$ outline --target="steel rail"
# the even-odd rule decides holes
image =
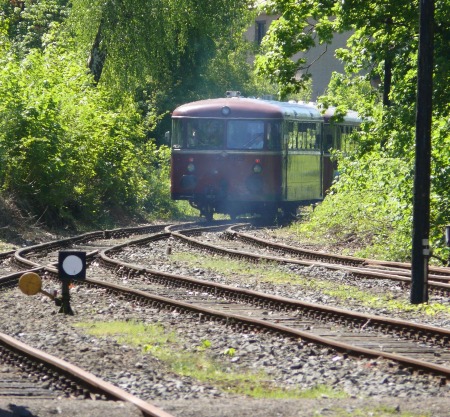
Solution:
[[[19,264],[29,266],[33,268],[41,266],[40,264],[27,259],[26,255],[47,251],[50,249],[54,249],[68,247],[74,244],[86,242],[91,240],[108,239],[127,236],[134,234],[153,233],[160,231],[169,226],[165,224],[163,225],[146,225],[133,227],[112,229],[113,230],[97,231],[91,232],[76,236],[48,242],[26,247],[18,250],[14,252],[15,261]]]
[[[202,319],[208,317],[228,325],[240,326],[246,329],[252,329],[269,330],[290,337],[300,338],[306,341],[333,348],[338,351],[355,357],[382,358],[394,361],[403,367],[418,369],[440,376],[446,379],[450,379],[450,368],[424,361],[406,357],[401,355],[359,347],[320,336],[304,331],[267,321],[215,310],[208,308],[196,306],[192,304],[152,294],[144,291],[92,279],[86,279],[82,284],[99,288],[131,298],[136,301],[140,301],[161,308],[171,308],[178,312],[185,311],[196,314]],[[135,273],[142,275],[148,273],[162,275],[176,279],[185,278],[171,274],[164,274],[134,265],[117,262],[117,266],[133,269]],[[216,287],[225,287],[227,291],[254,294],[258,296],[262,295],[253,291],[237,289],[220,284]],[[450,337],[450,331],[423,325],[418,325],[425,330],[429,328],[438,331],[446,337]],[[391,319],[390,324],[402,324],[404,321]],[[282,297],[263,295],[265,297],[275,300]],[[351,312],[342,309],[342,313],[353,317]],[[323,306],[323,310],[331,310],[334,314],[334,309]],[[198,281],[203,285],[208,283],[199,280],[188,279],[192,281]],[[293,304],[308,304],[292,300]],[[371,316],[364,316],[367,322]]]
[[[350,273],[355,276],[366,278],[382,279],[400,282],[410,285],[412,279],[387,272],[386,273],[373,271],[366,270],[368,269],[349,266],[343,266],[332,263],[327,263],[303,260],[285,258],[267,255],[261,255],[248,252],[222,248],[211,244],[201,242],[186,235],[190,234],[190,230],[186,232],[172,232],[172,236],[189,244],[212,252],[233,257],[255,261],[264,260],[277,263],[286,264],[295,264],[307,267],[313,267],[313,266],[326,268],[330,270],[342,271]],[[429,289],[438,292],[450,293],[450,284],[431,281],[428,284]]]
[[[0,277],[0,288],[8,288],[13,286],[16,285],[21,276],[26,272],[32,272],[37,273],[42,272],[46,269],[43,267],[38,267],[24,271],[21,271],[13,273]]]
[[[172,415],[141,399],[125,391],[66,361],[34,348],[5,334],[0,333],[0,343],[9,350],[13,351],[34,361],[37,361],[45,366],[65,375],[68,375],[69,379],[74,380],[86,387],[91,391],[105,396],[110,399],[117,401],[125,401],[133,404],[142,412],[144,416],[153,417],[173,417]]]
[[[7,259],[13,256],[16,251],[17,250],[10,250],[12,251],[0,252],[0,260],[2,260]]]
[[[240,239],[249,241],[264,247],[268,247],[274,249],[281,249],[287,252],[294,253],[300,256],[305,256],[317,259],[324,259],[328,260],[332,263],[340,263],[352,265],[384,267],[410,271],[411,269],[411,264],[406,262],[385,261],[349,256],[343,255],[329,254],[315,251],[308,249],[294,247],[280,243],[274,242],[251,235],[234,229],[242,227],[241,225],[230,226],[228,233],[232,236]],[[438,273],[439,273],[450,278],[450,268],[431,265],[429,267],[429,271],[435,273],[431,276],[439,277]]]

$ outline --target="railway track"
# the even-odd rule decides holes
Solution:
[[[146,402],[105,381],[100,379],[76,366],[60,359],[33,348],[7,335],[0,333],[0,354],[1,362],[8,365],[12,370],[3,381],[0,392],[2,397],[15,397],[19,396],[33,397],[41,399],[57,399],[61,396],[77,398],[90,398],[100,400],[124,401],[133,404],[141,411],[143,416],[164,417],[171,417],[169,414]],[[31,382],[24,382],[23,371],[32,376]]]
[[[383,357],[413,368],[417,368],[441,375],[446,380],[450,375],[450,354],[449,350],[450,330],[436,328],[365,314],[358,314],[345,310],[262,294],[198,280],[178,275],[164,273],[112,259],[107,255],[118,251],[124,246],[145,244],[151,241],[166,239],[173,235],[179,239],[180,233],[167,231],[135,240],[104,250],[100,254],[103,263],[110,267],[120,269],[122,274],[126,273],[128,278],[136,276],[143,277],[152,282],[151,292],[155,292],[154,283],[163,283],[163,286],[182,287],[202,293],[213,294],[218,299],[212,303],[210,296],[192,298],[185,302],[185,292],[181,291],[183,300],[176,300],[175,290],[171,289],[170,298],[138,290],[129,289],[120,285],[91,280],[86,281],[87,285],[92,285],[152,303],[169,306],[176,309],[194,311],[199,314],[217,317],[221,320],[243,323],[244,326],[262,327],[331,347],[356,356]],[[259,310],[253,307],[249,310],[242,307],[243,303],[263,306]],[[272,314],[276,311],[289,310],[291,314]],[[395,354],[400,351],[409,354],[411,358]],[[188,234],[197,234],[199,230],[190,230]],[[374,334],[369,335],[368,330],[384,335]],[[249,317],[246,313],[250,312],[253,317]],[[225,226],[214,228],[220,230]],[[272,317],[268,320],[269,312]],[[375,346],[382,350],[373,349]]]
[[[214,304],[214,310],[237,313],[228,315],[224,312],[222,316],[225,320],[237,320],[236,314],[244,316],[247,308],[242,308],[242,303],[266,307],[259,310],[253,308],[249,310],[252,315],[260,318],[246,322],[250,325],[264,327],[260,321],[263,317],[266,326],[270,327],[269,320],[272,324],[284,323],[296,334],[304,338],[356,354],[367,354],[376,357],[384,357],[401,362],[405,358],[390,356],[387,352],[402,351],[412,353],[421,360],[425,358],[429,360],[435,359],[435,365],[444,364],[442,375],[449,376],[450,368],[450,330],[415,324],[410,322],[363,314],[357,314],[351,311],[307,303],[295,300],[263,294],[181,276],[162,273],[139,266],[127,264],[110,258],[108,254],[119,249],[113,247],[101,254],[102,260],[108,265],[119,268],[130,277],[137,275],[151,281],[153,292],[155,283],[165,282],[165,285],[178,288],[183,287],[195,290],[197,294],[212,294],[219,299]],[[199,314],[206,314],[201,308],[213,304],[209,298],[197,296],[187,301],[191,308],[197,305]],[[360,330],[371,329],[385,334],[381,339],[377,336],[361,335]],[[373,346],[382,347],[383,352],[376,351],[371,354],[364,348]],[[273,314],[274,310],[278,312],[285,310],[294,312],[294,314]],[[295,333],[296,329],[312,329],[309,333]],[[347,325],[343,331],[333,326],[339,323]],[[430,345],[420,347],[415,341],[430,343]],[[413,342],[404,343],[397,340],[403,338]],[[328,324],[325,326],[318,326],[317,321]],[[169,301],[156,298],[156,302],[167,302]],[[391,335],[392,339],[390,343],[385,335]],[[175,297],[173,289],[170,291],[171,298]],[[349,327],[357,331],[347,333]],[[432,373],[438,369],[431,365]],[[161,235],[156,238],[160,239],[167,235]],[[271,312],[270,320],[266,318]],[[181,308],[189,308],[183,304]],[[311,335],[315,333],[318,339]],[[330,340],[337,339],[336,343]]]
[[[0,384],[0,401],[7,399],[14,402],[28,400],[53,400],[57,402],[64,398],[111,401],[132,404],[141,416],[166,417],[172,417],[169,413],[99,378],[75,365],[27,345],[5,334],[0,333],[0,358],[2,382]],[[0,261],[8,266],[5,273],[0,278],[0,289],[4,291],[16,286],[20,277],[26,272],[44,274],[47,268],[55,268],[55,263],[44,266],[36,260],[45,257],[54,249],[73,247],[87,241],[95,243],[86,247],[92,249],[88,255],[91,260],[102,246],[100,240],[113,238],[117,241],[131,235],[152,232],[163,229],[163,225],[90,233],[72,238],[33,246],[0,254]],[[31,254],[37,259],[30,260],[26,257]],[[109,412],[114,412],[117,407],[113,405]],[[5,272],[4,267],[0,271]],[[11,273],[11,269],[17,270]]]
[[[25,377],[21,368],[16,366],[6,366],[3,363],[3,367],[0,370],[0,399],[12,397],[17,398],[35,398],[47,400],[48,399],[56,400],[60,396],[64,394],[62,390],[48,389],[51,386],[45,382],[31,381],[31,382]]]
[[[167,228],[163,231],[151,230],[146,236],[132,240],[126,237],[115,241],[116,245],[111,246],[111,240],[104,240],[104,236],[76,239],[70,242],[72,248],[88,250],[90,262],[96,263],[98,259],[119,277],[116,283],[87,279],[85,285],[105,290],[133,300],[138,303],[195,315],[201,320],[211,320],[232,326],[241,331],[266,331],[326,346],[346,356],[377,358],[383,357],[398,364],[411,372],[415,371],[436,377],[439,385],[445,384],[450,378],[449,330],[442,329],[369,315],[355,314],[349,311],[263,294],[175,274],[161,272],[147,267],[142,264],[134,264],[118,259],[117,255],[125,248],[144,247],[158,243],[168,251],[168,239],[180,239],[179,235],[200,235],[201,230],[179,232]],[[29,260],[45,248],[34,248],[16,253],[16,260],[21,263],[36,267],[37,261]],[[47,260],[46,274],[56,279],[57,269]],[[214,229],[223,232],[228,226],[222,225]],[[118,284],[125,279],[127,286]]]
[[[378,261],[339,255],[325,254],[317,251],[305,250],[257,238],[245,233],[238,232],[234,229],[244,227],[241,225],[229,227],[222,235],[225,242],[221,245],[211,244],[201,237],[201,230],[193,229],[182,232],[173,232],[173,236],[190,245],[215,253],[226,255],[232,257],[256,261],[263,260],[285,264],[289,263],[307,267],[322,267],[334,271],[342,271],[356,278],[362,278],[388,280],[410,285],[411,277],[410,264],[402,263]],[[428,282],[429,290],[444,295],[450,295],[450,272],[450,268],[430,267]],[[236,240],[244,242],[249,246],[249,250],[236,249]],[[254,246],[265,248],[264,254],[254,252]]]
[[[348,266],[363,267],[369,271],[381,271],[387,274],[397,275],[410,277],[411,264],[407,263],[388,261],[382,261],[355,257],[324,253],[299,247],[295,247],[260,238],[241,231],[242,226],[231,226],[227,231],[226,236],[230,239],[236,239],[240,241],[249,243],[250,245],[273,249],[277,252],[285,254],[291,254],[300,259],[323,262],[329,264],[350,265]],[[447,283],[450,282],[450,267],[440,267],[429,265],[429,280]]]

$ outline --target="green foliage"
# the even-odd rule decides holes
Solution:
[[[17,5],[9,1],[3,6],[6,14],[10,16],[9,37],[15,41],[16,51],[22,56],[27,53],[30,49],[42,47],[42,40],[49,31],[53,24],[63,22],[68,16],[67,0],[41,0],[39,1],[23,1],[24,6],[20,8],[20,2],[16,2]]]
[[[246,0],[211,2],[188,0],[115,2],[50,0],[17,2],[0,0],[0,93],[4,99],[0,104],[0,185],[2,192],[14,195],[22,205],[42,219],[86,220],[93,216],[102,222],[111,215],[149,213],[155,216],[167,217],[187,210],[170,200],[169,173],[170,150],[150,139],[154,129],[158,138],[169,128],[167,113],[179,104],[199,97],[223,95],[226,89],[250,90],[254,88],[251,67],[247,62],[253,46],[242,40],[242,34],[253,15]],[[93,69],[92,62],[97,63],[97,73]],[[92,74],[87,73],[87,60]]]
[[[254,66],[250,63],[251,57],[254,52],[254,45],[250,42],[244,40],[244,32],[246,28],[243,23],[241,28],[236,29],[236,33],[227,38],[218,39],[216,42],[215,53],[208,62],[202,77],[202,82],[197,84],[191,94],[196,94],[193,98],[216,97],[223,97],[226,90],[239,90],[246,96],[255,94],[255,80],[252,75]],[[250,24],[250,20],[245,20],[248,24]]]
[[[412,193],[412,171],[415,149],[415,132],[419,2],[402,0],[396,2],[320,1],[271,0],[265,3],[267,12],[281,13],[281,17],[268,31],[264,53],[257,61],[259,72],[282,85],[282,91],[293,91],[302,87],[302,80],[295,76],[297,71],[307,72],[307,63],[300,60],[294,63],[291,59],[297,52],[302,54],[316,44],[331,42],[334,33],[351,31],[346,48],[338,50],[335,55],[345,63],[346,74],[334,74],[326,95],[320,99],[324,106],[335,105],[341,111],[351,108],[372,121],[363,126],[358,138],[357,155],[339,159],[341,176],[332,193],[312,216],[313,225],[332,230],[339,239],[360,234],[360,241],[372,246],[366,252],[399,259],[409,258]],[[446,53],[450,40],[448,21],[450,14],[450,2],[437,1],[435,5],[435,61],[434,70],[432,148],[431,242],[443,259],[448,257],[443,246],[443,226],[450,223],[450,197],[448,179],[448,144],[450,132],[448,118],[450,91],[448,87],[449,61]],[[368,81],[380,80],[380,88],[371,89]],[[383,92],[385,106],[380,103]]]
[[[311,222],[304,225],[304,230],[314,231],[323,230],[327,239],[336,242],[347,242],[353,246],[365,248],[356,254],[363,257],[372,257],[395,260],[408,258],[410,250],[412,211],[411,213],[410,191],[412,184],[412,170],[410,164],[400,159],[383,157],[378,153],[374,152],[361,156],[357,159],[343,157],[339,159],[340,177],[332,188],[330,195],[325,198],[324,202],[317,207],[311,217]]]
[[[203,351],[212,347],[211,341],[210,341],[206,339],[201,341],[201,345],[197,347],[198,352],[199,351]]]
[[[247,95],[255,90],[250,59],[254,46],[243,40],[243,32],[250,24],[253,13],[249,6],[254,2],[242,0],[206,2],[199,0],[120,1],[76,0],[72,2],[72,9],[68,24],[77,41],[77,48],[84,53],[92,71],[100,83],[115,91],[128,91],[135,94],[137,101],[150,104],[164,117],[155,129],[155,138],[162,138],[165,132],[171,128],[168,113],[181,104],[201,98],[223,96],[226,90],[239,90]]]
[[[168,148],[151,139],[152,131],[158,140],[169,127],[168,112],[179,104],[202,97],[223,95],[226,90],[235,89],[252,93],[260,87],[254,79],[249,58],[255,46],[243,40],[243,33],[254,15],[248,0],[209,2],[194,0],[123,1],[49,0],[19,2],[0,0],[0,93],[4,99],[0,104],[0,189],[16,198],[26,208],[42,220],[85,221],[94,216],[100,223],[112,216],[143,214],[164,217],[189,213],[185,206],[170,200],[169,173],[170,154]]]
[[[431,220],[432,228],[430,234],[430,242],[436,254],[445,259],[449,259],[449,253],[445,243],[444,235],[445,231],[445,226],[450,224],[450,201],[449,197],[450,183],[450,176],[449,155],[448,150],[450,146],[450,121],[448,117],[437,120],[434,120],[432,128],[432,161],[431,184],[431,194],[430,198],[431,210]],[[450,110],[449,105],[447,109],[447,115]]]
[[[221,1],[207,2],[195,0],[124,1],[74,0],[70,23],[85,53],[90,53],[97,37],[101,40],[99,47],[106,55],[101,81],[109,86],[132,91],[137,87],[147,84],[151,90],[161,93],[180,94],[187,96],[178,103],[185,102],[188,97],[209,82],[207,72],[212,60],[219,51],[223,57],[231,54],[234,50],[233,42],[241,38],[242,28],[247,25],[250,14],[248,0]]]
[[[335,106],[343,109],[344,113],[348,109],[356,110],[361,117],[369,116],[374,117],[381,113],[381,104],[379,94],[371,87],[370,83],[365,77],[352,75],[342,74],[334,72],[332,76],[325,95],[320,97],[318,101],[322,104],[323,108],[327,108],[331,106]]]
[[[13,52],[5,52],[0,59],[2,66],[0,70],[0,95],[4,98],[0,104],[0,184],[3,190],[19,197],[23,204],[36,214],[53,219],[70,219],[74,217],[85,221],[91,216],[104,219],[111,211],[137,212],[145,206],[149,210],[162,208],[159,201],[167,198],[161,194],[168,180],[167,171],[168,160],[167,149],[157,150],[155,145],[146,139],[146,125],[131,96],[126,94],[112,96],[110,92],[101,87],[94,87],[91,76],[87,74],[82,60],[64,44],[57,40],[55,31],[43,37],[43,50],[33,49],[22,59],[17,58]],[[149,202],[150,197],[156,204],[153,208]]]
[[[278,85],[280,100],[290,94],[297,93],[306,88],[311,77],[309,70],[309,65],[304,57],[304,53],[318,43],[329,43],[332,38],[332,24],[326,17],[332,13],[332,2],[300,2],[293,0],[271,0],[263,3],[262,8],[268,13],[281,15],[278,19],[273,22],[267,32],[267,36],[263,39],[261,55],[257,56],[255,61],[258,75],[268,78],[271,83]]]
[[[236,349],[234,348],[228,348],[224,350],[223,354],[227,356],[233,357],[235,355],[236,351]]]
[[[414,149],[398,150],[399,141],[408,139],[412,144],[414,136],[414,128],[401,131],[399,122],[398,127],[390,132],[388,143],[392,143],[390,151],[382,151],[377,143],[377,128],[372,132],[361,131],[358,137],[359,148],[354,155],[337,155],[339,167],[339,178],[323,202],[311,215],[311,222],[302,226],[304,230],[311,230],[311,232],[326,231],[327,239],[348,242],[355,246],[359,245],[364,248],[358,255],[365,257],[376,257],[381,259],[408,260],[411,255]],[[431,220],[430,241],[435,254],[444,259],[448,259],[448,250],[445,245],[444,236],[445,225],[450,224],[448,148],[450,144],[449,124],[448,120],[434,120],[432,134]]]

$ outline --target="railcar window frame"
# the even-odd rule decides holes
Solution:
[[[171,147],[174,149],[179,149],[183,147],[183,126],[182,119],[172,119],[172,126],[171,143]]]
[[[343,147],[342,151],[347,153],[350,152],[354,151],[356,147],[356,144],[354,138],[354,133],[359,129],[355,126],[351,125],[345,125],[341,127],[341,142],[342,140]]]
[[[271,119],[232,119],[210,118],[174,118],[172,121],[172,130],[171,145],[173,149],[206,150],[220,150],[249,151],[254,150],[263,151],[267,150],[272,151],[277,151],[281,150],[281,120]],[[209,125],[215,125],[220,127],[216,133],[219,139],[212,143],[209,141],[201,143],[200,138],[202,127]],[[236,130],[241,132],[241,141],[236,145],[230,146],[230,141]],[[250,132],[242,129],[246,127],[250,127]],[[260,141],[257,141],[257,136],[260,136]],[[232,125],[236,126],[234,132]]]
[[[322,131],[322,123],[318,121],[292,120],[286,120],[284,124],[285,128],[284,135],[284,147],[289,151],[301,151],[316,152],[321,151]]]
[[[186,119],[185,126],[185,136],[186,140],[185,145],[187,149],[208,150],[218,150],[223,149],[225,130],[225,122],[223,119],[209,118],[192,118]]]

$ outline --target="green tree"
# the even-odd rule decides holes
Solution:
[[[167,0],[109,1],[74,0],[72,6],[71,16],[68,22],[71,31],[76,34],[79,49],[84,52],[95,81],[106,85],[110,89],[133,92],[144,113],[148,106],[158,109],[158,114],[166,114],[182,103],[202,98],[223,95],[227,89],[245,90],[252,82],[252,68],[246,63],[252,46],[242,41],[243,29],[247,28],[254,13],[251,8],[252,0],[241,0],[208,2],[197,0]],[[167,115],[158,126],[154,134],[160,139],[169,128],[170,121]]]
[[[250,0],[241,0],[208,2],[193,0],[167,0],[109,1],[74,0],[70,22],[89,58],[90,66],[96,80],[111,84],[117,84],[121,88],[134,90],[136,86],[148,83],[155,86],[160,90],[167,90],[176,85],[183,85],[186,93],[192,91],[204,81],[203,76],[211,58],[215,56],[218,47],[223,45],[222,40],[240,35],[242,26],[248,22]]]
[[[368,220],[370,213],[382,214],[385,221],[377,224],[386,226],[382,234],[386,239],[386,246],[390,247],[389,242],[402,242],[406,246],[405,255],[409,253],[411,218],[413,159],[414,155],[419,8],[418,1],[389,1],[361,2],[353,0],[343,2],[335,0],[325,1],[268,0],[264,6],[268,12],[280,14],[280,18],[270,29],[264,42],[265,52],[257,61],[259,72],[280,83],[282,93],[300,90],[304,80],[295,77],[298,70],[305,70],[307,64],[304,60],[292,61],[292,56],[298,52],[303,52],[317,44],[332,42],[333,33],[351,32],[346,48],[337,51],[337,56],[345,63],[346,73],[334,76],[325,97],[321,99],[325,105],[331,104],[354,108],[372,120],[371,125],[366,125],[359,134],[360,145],[357,155],[340,155],[341,176],[333,192],[324,202],[323,211],[317,210],[314,216],[324,222],[333,221],[327,208],[338,204],[347,215],[342,220],[350,218],[349,211],[359,203],[359,220],[351,223],[365,225],[374,237],[381,234]],[[450,222],[449,200],[450,178],[447,174],[449,133],[448,115],[450,98],[448,89],[449,71],[448,49],[450,45],[450,2],[435,0],[435,54],[433,104],[432,157],[432,225],[431,237],[435,246],[442,246],[442,227]],[[390,181],[377,180],[383,177],[391,178],[391,169],[409,181],[402,181],[397,175]],[[371,80],[379,80],[379,91],[367,88]],[[377,210],[368,211],[369,204],[374,204]],[[366,190],[358,194],[355,200],[355,190]],[[399,206],[400,210],[386,209]],[[346,169],[357,165],[359,169]]]
[[[120,1],[52,0],[31,1],[0,0],[0,149],[0,190],[15,196],[24,207],[43,219],[104,218],[110,212],[138,213],[144,211],[162,214],[174,211],[169,194],[169,153],[166,147],[156,145],[150,136],[163,115],[180,103],[203,96],[223,94],[226,89],[251,85],[251,67],[240,63],[248,58],[250,45],[242,41],[242,32],[251,15],[250,2],[242,0],[213,2],[190,0]]]
[[[62,42],[58,34],[58,27],[53,24],[53,31],[42,37],[42,49],[31,49],[24,59],[5,47],[0,56],[0,94],[3,99],[0,103],[0,185],[3,191],[13,195],[31,212],[45,219],[62,219],[66,221],[75,218],[93,221],[91,216],[106,219],[109,212],[139,213],[148,203],[149,194],[157,201],[162,180],[167,184],[167,178],[160,178],[161,163],[166,162],[166,155],[161,156],[153,143],[146,138],[147,129],[152,119],[146,121],[130,94],[111,93],[105,87],[95,86],[91,76],[86,72],[84,59],[73,48],[69,41]],[[156,191],[152,189],[153,184],[157,184]]]
[[[22,55],[26,54],[31,48],[42,48],[42,38],[49,30],[52,24],[62,22],[67,18],[68,14],[67,0],[42,0],[38,1],[26,0],[21,1],[17,0],[0,0],[0,10],[2,10],[4,16],[8,16],[8,37],[14,42],[16,51]]]

